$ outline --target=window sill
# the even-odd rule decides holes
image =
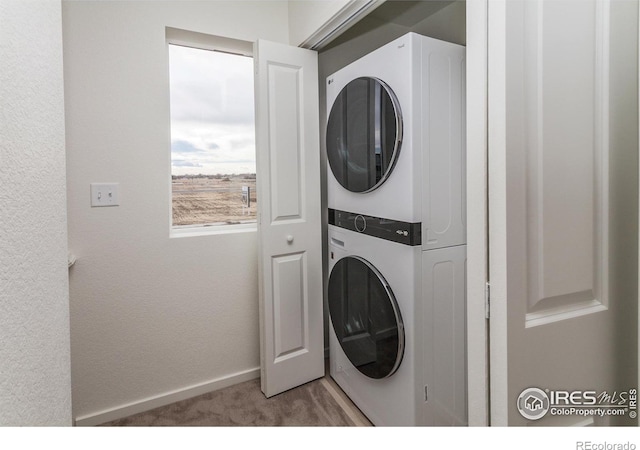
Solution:
[[[209,226],[205,225],[185,226],[172,227],[170,231],[170,238],[176,238],[191,237],[215,235],[234,234],[240,233],[255,232],[257,231],[257,223],[226,225],[213,225]]]

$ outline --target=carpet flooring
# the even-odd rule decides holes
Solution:
[[[319,379],[267,399],[260,390],[260,379],[245,382],[226,388],[103,424],[102,426],[221,426],[229,427],[238,426],[356,426],[364,424],[349,409],[344,402],[325,379]]]

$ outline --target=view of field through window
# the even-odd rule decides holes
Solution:
[[[238,224],[255,222],[257,201],[256,184],[253,59],[246,56],[169,44],[170,70],[172,209],[172,226],[184,226]]]

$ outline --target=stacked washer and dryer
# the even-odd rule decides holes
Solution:
[[[329,281],[327,290],[330,319],[330,375],[374,425],[467,425],[465,330],[466,257],[465,206],[465,142],[464,137],[465,103],[465,47],[410,33],[357,60],[327,78],[327,126],[326,143],[329,166],[327,199],[329,211],[328,240]]]

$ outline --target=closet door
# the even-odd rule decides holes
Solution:
[[[261,352],[261,380],[263,393],[269,397],[324,375],[323,303],[322,274],[318,79],[317,56],[315,51],[259,40],[254,47],[256,78],[257,187],[261,200],[258,204],[259,272],[259,289]]]
[[[624,351],[630,344],[616,339],[616,328],[623,322],[625,302],[636,301],[622,291],[625,280],[619,256],[625,245],[620,218],[626,213],[617,203],[623,200],[625,165],[631,164],[637,173],[637,37],[638,3],[598,0],[489,1],[488,144],[489,150],[490,334],[491,425],[604,425],[622,420],[632,424],[628,410],[623,417],[612,417],[610,411],[630,405],[605,401],[595,405],[590,397],[603,392],[620,394],[631,387],[618,382],[625,363]],[[603,406],[604,418],[592,413],[578,414],[596,406]],[[628,245],[633,247],[637,233],[628,233]],[[629,216],[636,221],[637,211],[629,209]],[[623,264],[635,264],[632,258]],[[635,183],[628,186],[635,193]]]

